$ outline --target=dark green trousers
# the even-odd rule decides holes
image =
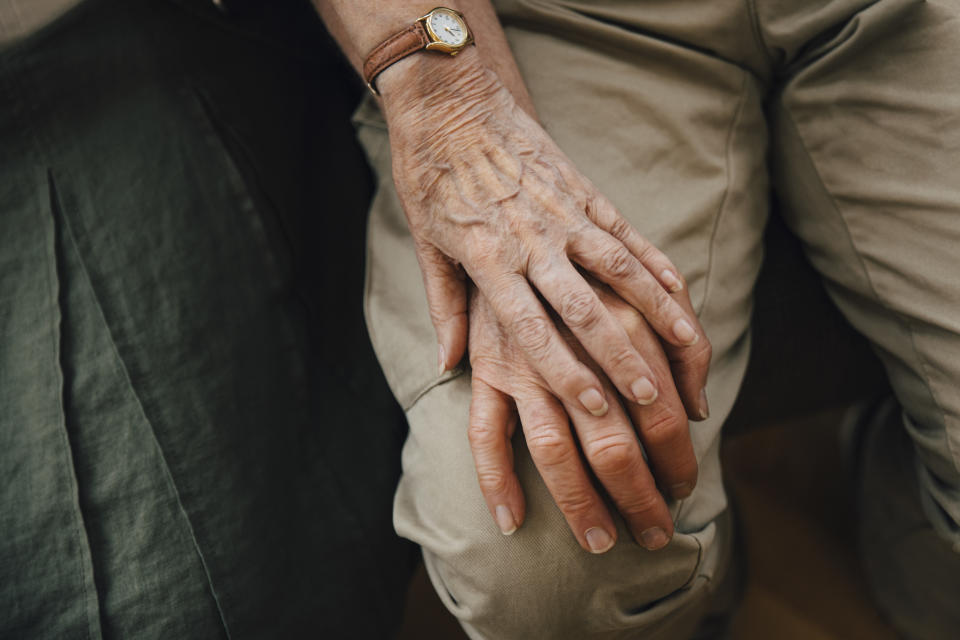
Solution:
[[[48,28],[0,53],[0,638],[385,638],[393,635],[414,550],[394,535],[389,518],[405,425],[372,355],[361,314],[364,190],[344,189],[342,177],[364,162],[344,126],[355,86],[333,68],[330,49],[307,3],[274,3],[226,20],[204,2],[97,0],[82,5]]]

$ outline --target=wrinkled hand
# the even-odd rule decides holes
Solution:
[[[638,542],[649,549],[662,548],[673,534],[672,519],[657,484],[676,499],[688,496],[696,484],[697,468],[683,404],[673,384],[661,384],[659,398],[648,406],[613,401],[610,412],[598,418],[575,403],[558,401],[550,392],[546,381],[529,365],[518,344],[499,327],[491,304],[473,288],[470,303],[470,357],[473,373],[469,437],[481,489],[495,522],[506,535],[522,524],[526,505],[513,465],[512,439],[519,416],[530,455],[581,547],[598,554],[610,549],[616,539],[616,529],[610,514],[589,477],[586,463],[607,491]],[[649,364],[658,380],[666,382],[675,377],[680,388],[697,388],[702,358],[710,359],[710,350],[706,340],[698,352],[685,351],[686,357],[670,363],[659,341],[637,310],[604,286],[594,283],[601,302]],[[568,331],[563,338],[576,349],[579,345]],[[609,382],[599,374],[612,398],[616,395]],[[641,442],[649,460],[641,454]],[[574,439],[580,442],[582,456]]]
[[[396,90],[385,107],[391,138],[394,180],[413,236],[440,348],[440,371],[455,365],[463,356],[467,335],[467,297],[464,270],[476,284],[516,352],[516,359],[530,362],[541,380],[572,411],[604,416],[611,405],[608,384],[580,360],[559,333],[534,290],[541,295],[626,400],[649,406],[669,380],[659,380],[655,365],[635,347],[631,337],[580,274],[575,263],[614,289],[669,346],[703,352],[706,340],[694,314],[669,295],[683,290],[683,282],[668,258],[643,238],[569,161],[538,123],[519,107],[494,74],[480,66],[465,65],[453,76],[422,78],[407,90]],[[691,418],[703,417],[707,408],[699,402],[708,363],[699,359],[699,374],[687,380],[698,387],[683,394]]]

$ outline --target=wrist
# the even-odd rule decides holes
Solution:
[[[410,114],[419,117],[426,115],[466,111],[495,99],[500,94],[503,87],[496,75],[485,66],[476,47],[471,45],[455,56],[444,55],[431,52],[418,52],[399,61],[383,71],[377,80],[385,115],[389,123]]]

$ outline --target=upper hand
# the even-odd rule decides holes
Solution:
[[[691,347],[702,352],[705,336],[689,306],[681,276],[665,256],[641,236],[572,164],[535,120],[522,110],[492,72],[467,64],[455,75],[422,78],[412,89],[394,95],[385,109],[391,134],[394,181],[411,230],[425,283],[432,320],[439,336],[441,371],[460,361],[466,345],[467,303],[463,270],[474,280],[503,328],[548,386],[564,403],[603,417],[610,406],[607,390],[596,373],[580,361],[558,332],[535,292],[539,292],[625,399],[645,406],[653,402],[664,383],[574,265],[579,265],[616,291],[675,352]],[[699,404],[700,387],[692,391],[687,409],[691,417],[700,417],[706,409]],[[702,384],[708,363],[700,363],[698,376]]]

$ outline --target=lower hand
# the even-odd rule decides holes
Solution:
[[[673,498],[688,497],[696,483],[697,467],[684,406],[700,406],[703,380],[700,374],[711,355],[708,341],[696,352],[678,349],[672,361],[641,314],[606,286],[590,281],[605,308],[624,329],[634,347],[641,353],[659,381],[657,399],[649,406],[628,401],[613,402],[607,414],[597,417],[578,404],[557,399],[510,335],[503,331],[489,302],[475,290],[471,292],[469,349],[473,373],[473,396],[470,414],[469,437],[481,489],[490,511],[503,533],[509,534],[523,523],[525,508],[524,496],[513,468],[512,438],[519,418],[531,457],[582,548],[599,554],[612,547],[617,535],[611,514],[588,475],[588,466],[609,494],[637,542],[649,549],[662,548],[674,533],[672,519],[657,483]],[[580,358],[594,369],[610,398],[616,398],[616,390],[568,330],[561,333]],[[648,457],[646,461],[641,452],[641,443]],[[584,452],[581,457],[575,438]]]

